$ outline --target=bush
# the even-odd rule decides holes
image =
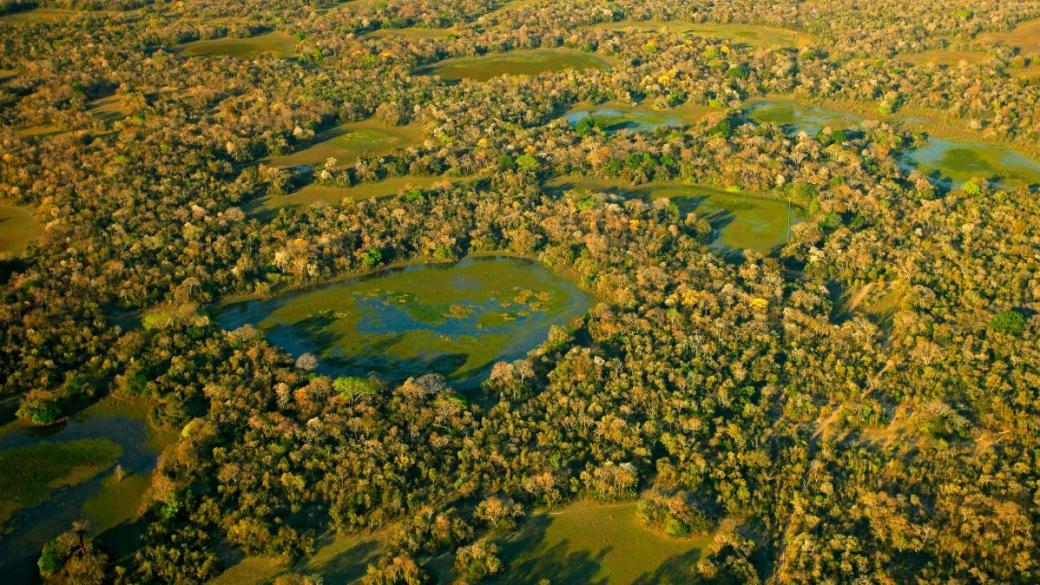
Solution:
[[[1017,311],[1013,310],[1006,310],[998,313],[994,317],[990,323],[991,330],[997,333],[1001,333],[1019,336],[1024,332],[1026,324],[1026,319],[1024,315]]]

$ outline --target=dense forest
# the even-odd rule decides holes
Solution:
[[[641,525],[665,538],[703,540],[696,553],[640,583],[1037,583],[1040,572],[1040,169],[1040,69],[1040,2],[981,0],[943,2],[587,0],[268,0],[0,0],[0,233],[0,466],[26,484],[60,461],[14,470],[26,446],[3,443],[6,434],[52,432],[110,401],[146,404],[148,432],[167,437],[146,470],[132,514],[115,529],[94,530],[76,509],[31,555],[31,580],[68,584],[205,583],[248,558],[276,558],[279,570],[255,582],[321,584],[323,571],[306,569],[328,535],[377,535],[380,545],[351,578],[366,584],[511,582],[509,545],[538,514],[582,502],[636,502]],[[558,322],[522,354],[488,364],[476,384],[462,384],[441,364],[339,372],[322,355],[284,347],[262,323],[225,328],[220,317],[229,303],[269,299],[388,269],[480,257],[526,258],[579,287],[592,301],[579,318]],[[128,463],[93,450],[98,463],[88,476],[54,482],[36,499],[0,498],[0,533],[32,526],[19,509],[62,505],[47,490],[96,477],[118,483]],[[756,120],[751,103],[778,96],[809,107],[842,111],[847,123]],[[734,244],[749,219],[740,198],[778,203],[779,245]],[[731,207],[709,214],[699,199],[646,195],[663,185],[695,187]],[[960,145],[938,171],[906,162],[941,141]],[[680,121],[642,129],[595,112],[673,115]],[[530,582],[602,582],[563,575]],[[566,114],[582,106],[593,113],[576,124]]]

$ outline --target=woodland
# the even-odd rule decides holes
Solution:
[[[72,584],[274,583],[278,585],[480,583],[1040,583],[1040,170],[1040,79],[1040,1],[666,0],[237,0],[0,0],[0,477],[0,567],[14,582]],[[351,279],[400,277],[405,266],[498,266],[501,259],[532,264],[507,295],[497,273],[484,276],[498,292],[491,302],[452,297],[451,285],[406,290],[391,300],[426,328],[472,319],[491,332],[503,318],[545,326],[520,353],[487,349],[486,359],[394,362],[394,367],[335,369],[322,351],[276,343],[278,329],[258,321],[224,328],[229,305],[279,301]],[[567,531],[572,542],[600,521],[604,531],[671,554],[661,566],[625,568],[628,560],[518,552],[531,530]],[[807,130],[800,119],[756,120],[750,103],[777,98],[844,114]],[[318,309],[299,327],[327,341],[366,299]],[[344,572],[316,565],[329,541],[375,543]],[[931,170],[906,161],[938,138],[957,146]],[[139,420],[137,431],[104,429],[116,416]],[[263,562],[268,571],[248,579],[240,568]],[[479,376],[452,377],[465,361]]]

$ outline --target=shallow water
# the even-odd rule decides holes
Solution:
[[[567,113],[564,117],[572,126],[577,126],[582,120],[592,117],[609,135],[624,130],[635,132],[652,132],[661,127],[681,128],[686,124],[681,118],[664,113],[642,110],[634,108],[601,106],[597,107],[577,109]]]
[[[973,178],[984,178],[1002,186],[1010,186],[1022,184],[1028,185],[1040,183],[1040,163],[1016,151],[1004,147],[984,144],[950,141],[932,137],[924,147],[907,153],[901,162],[901,166],[908,171],[915,169],[948,186],[959,186]]]
[[[905,153],[899,164],[907,172],[916,169],[929,176],[934,182],[949,187],[958,187],[972,178],[986,178],[1003,187],[1040,184],[1040,163],[1017,151],[1003,146],[974,142],[947,140],[932,136],[923,147]],[[864,119],[858,115],[800,103],[788,98],[773,98],[754,102],[748,106],[748,116],[759,123],[773,123],[787,127],[796,132],[801,131],[814,135],[825,127],[840,129],[858,125]]]
[[[804,131],[811,135],[815,135],[827,126],[836,129],[842,129],[857,125],[862,120],[857,116],[850,113],[845,113],[805,104],[789,99],[767,99],[757,101],[751,104],[748,109],[748,117],[760,123],[770,123],[790,127],[797,131]]]
[[[0,582],[15,584],[32,582],[36,574],[35,563],[42,548],[50,539],[70,528],[72,523],[87,517],[83,507],[102,491],[104,481],[112,474],[106,471],[85,482],[58,489],[38,505],[16,511],[6,525],[10,532],[0,535]],[[123,451],[118,463],[128,472],[144,475],[154,468],[157,458],[145,421],[106,414],[88,414],[73,418],[62,425],[43,429],[13,425],[0,436],[0,450],[39,444],[44,441],[58,443],[80,439],[107,439],[119,445]],[[136,507],[134,502],[119,502],[123,505]]]
[[[269,340],[296,357],[306,352],[317,356],[320,370],[333,375],[366,375],[372,371],[393,383],[421,373],[438,372],[464,388],[477,385],[494,362],[519,358],[546,339],[550,325],[566,323],[587,311],[591,300],[579,288],[536,263],[507,257],[468,258],[452,265],[419,265],[390,270],[285,295],[272,300],[236,303],[220,309],[217,322],[228,330],[252,323],[265,332]]]

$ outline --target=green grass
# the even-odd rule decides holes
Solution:
[[[137,517],[137,513],[145,493],[150,483],[150,479],[147,475],[133,474],[117,479],[114,474],[103,480],[101,491],[85,503],[83,510],[86,516],[91,521],[91,532],[98,534]]]
[[[707,187],[667,183],[657,183],[633,187],[624,181],[605,179],[589,179],[578,177],[558,177],[545,185],[550,188],[565,190],[575,189],[615,193],[623,196],[643,199],[648,201],[667,197],[683,214],[694,212],[708,220],[718,232],[712,246],[718,246],[725,250],[750,249],[768,251],[785,244],[788,234],[788,220],[792,225],[803,218],[795,207],[789,208],[786,201],[756,194],[724,191]]]
[[[113,121],[125,118],[131,114],[130,107],[126,96],[115,94],[109,96],[91,101],[88,105],[88,110],[94,115],[106,121]]]
[[[220,316],[221,325],[229,330],[246,323],[256,324],[267,333],[268,339],[295,355],[307,352],[315,354],[326,369],[338,374],[364,375],[371,371],[395,379],[433,370],[461,383],[472,382],[483,369],[499,359],[520,354],[545,340],[550,324],[564,324],[585,312],[590,299],[569,282],[537,264],[509,258],[471,259],[455,265],[415,266],[290,294],[271,301],[253,301],[224,308]]]
[[[0,259],[6,254],[15,255],[21,254],[32,241],[40,235],[41,229],[34,217],[31,208],[0,203]]]
[[[613,64],[605,58],[589,53],[571,49],[534,49],[484,55],[477,57],[467,57],[446,60],[420,70],[419,74],[432,74],[447,80],[455,80],[468,79],[476,81],[484,81],[504,75],[523,76],[537,75],[546,72],[557,72],[566,70],[609,69]]]
[[[344,200],[357,201],[373,198],[383,198],[413,189],[425,189],[435,186],[465,180],[464,178],[430,176],[405,176],[401,177],[393,177],[374,183],[363,183],[349,187],[339,187],[312,183],[289,195],[279,196],[266,196],[257,202],[256,211],[270,211],[285,207],[294,208],[305,208],[319,201],[334,205],[340,205]]]
[[[196,41],[177,47],[185,56],[225,56],[241,58],[252,58],[267,54],[282,58],[294,56],[297,40],[284,32],[276,31],[247,38],[225,38]]]
[[[978,41],[989,44],[1003,44],[1018,49],[1024,55],[1040,55],[1040,18],[1020,23],[1014,30],[1007,32],[989,32],[978,35]]]
[[[36,505],[46,500],[53,491],[62,487],[76,485],[87,481],[103,471],[113,466],[122,454],[122,447],[108,439],[83,439],[57,443],[45,442],[25,447],[13,448],[0,452],[0,523],[6,522],[14,511]]]
[[[229,568],[215,580],[211,581],[211,585],[259,585],[270,583],[276,576],[289,571],[309,575],[321,575],[327,583],[354,583],[365,574],[368,563],[375,561],[383,546],[380,535],[355,534],[337,535],[330,534],[320,538],[314,555],[293,567],[287,566],[281,559],[261,556],[248,557]]]
[[[371,119],[364,121],[339,125],[318,135],[313,145],[290,154],[272,157],[269,164],[282,167],[300,165],[323,165],[329,157],[337,159],[339,167],[353,164],[359,156],[365,155],[376,156],[390,153],[395,150],[420,144],[425,136],[425,130],[419,125],[393,126]]]
[[[959,66],[962,61],[970,65],[978,64],[984,61],[990,56],[984,52],[949,49],[934,49],[923,52],[904,54],[903,58],[912,63],[918,65],[926,65],[931,64],[941,66]]]
[[[618,22],[600,23],[591,28],[621,31],[631,30],[660,31],[677,34],[694,34],[700,36],[730,41],[736,44],[758,47],[801,47],[814,45],[817,41],[813,34],[787,29],[760,25],[738,24],[694,23],[683,21],[660,21],[656,20],[640,21],[623,20]]]
[[[56,23],[79,17],[86,14],[91,14],[87,11],[43,8],[36,8],[29,10],[16,12],[0,16],[0,22],[19,23]]]
[[[277,576],[286,571],[286,566],[280,558],[257,556],[255,557],[246,557],[236,564],[231,566],[216,578],[210,581],[208,585],[260,585],[269,583]]]
[[[371,38],[418,39],[443,39],[458,35],[460,31],[450,28],[404,27],[406,28],[392,28],[378,29],[368,33],[364,36]]]
[[[41,124],[39,125],[29,126],[18,128],[15,132],[17,136],[24,138],[44,138],[61,134],[68,132],[65,128],[52,124]]]
[[[526,522],[519,533],[500,543],[504,568],[503,573],[488,582],[496,584],[537,584],[543,577],[555,585],[586,583],[609,583],[613,585],[624,585],[637,582],[670,583],[689,583],[688,574],[700,552],[710,541],[710,536],[687,538],[671,538],[644,526],[638,521],[635,502],[617,503],[577,502],[558,511],[539,513]]]

